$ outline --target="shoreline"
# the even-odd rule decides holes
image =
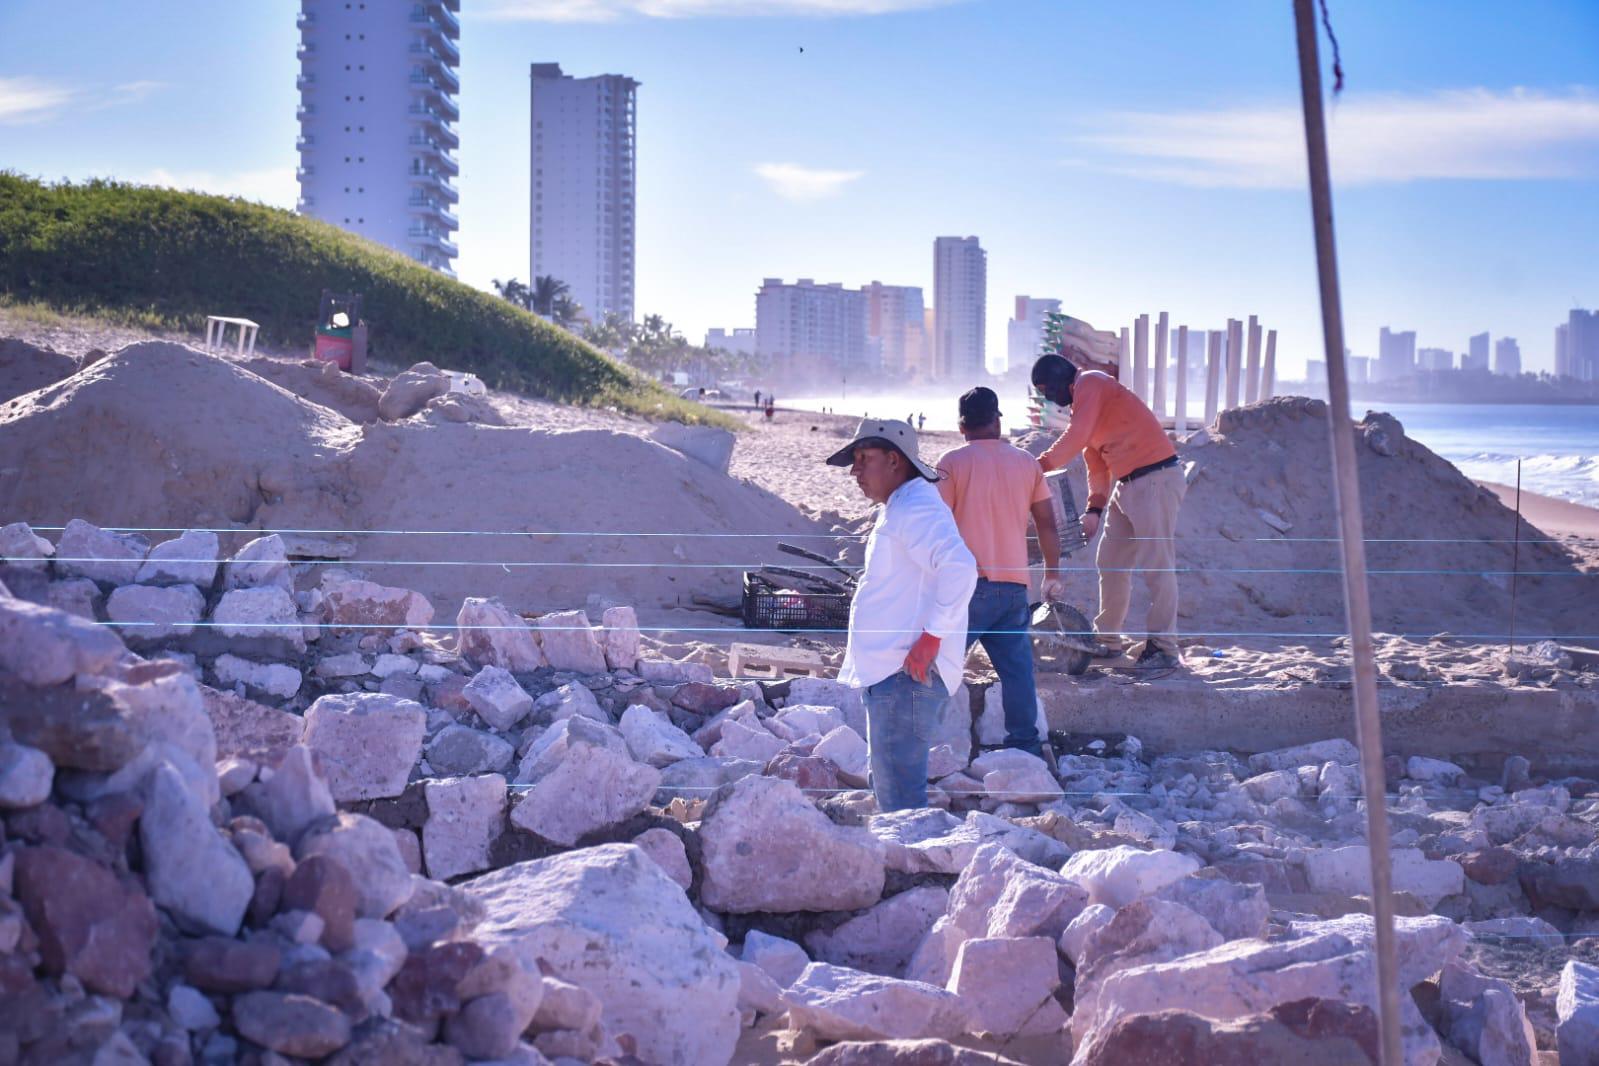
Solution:
[[[1521,491],[1521,513],[1530,524],[1553,536],[1575,537],[1582,539],[1599,539],[1599,508],[1533,492],[1523,487]],[[1516,508],[1516,487],[1490,481],[1476,481],[1478,485],[1491,491],[1509,508]]]

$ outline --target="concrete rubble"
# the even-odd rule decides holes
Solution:
[[[792,1062],[1118,1062],[1181,1045],[1204,1061],[1374,1061],[1376,1022],[1362,789],[1353,745],[1335,738],[1269,752],[1150,752],[1135,737],[1055,738],[1047,759],[991,747],[992,688],[962,689],[940,727],[928,810],[879,814],[867,789],[864,709],[856,692],[819,677],[755,683],[721,679],[701,663],[655,659],[631,609],[610,604],[525,618],[497,599],[468,599],[451,630],[415,592],[294,560],[270,533],[226,555],[214,532],[192,531],[153,544],[74,520],[54,543],[18,522],[0,530],[0,1062],[552,1062],[726,1063],[743,1060],[756,1033],[786,1031]],[[1492,766],[1416,757],[1388,760],[1407,1062],[1599,1063],[1599,782],[1541,775],[1520,756]]]

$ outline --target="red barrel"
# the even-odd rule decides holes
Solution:
[[[335,363],[341,369],[347,372],[351,370],[353,349],[353,341],[351,337],[324,334],[319,332],[315,339],[314,355],[317,360]]]

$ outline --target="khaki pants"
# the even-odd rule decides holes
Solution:
[[[1141,573],[1152,599],[1146,629],[1149,641],[1176,656],[1175,628],[1178,600],[1174,536],[1179,508],[1187,487],[1180,465],[1151,473],[1130,482],[1117,482],[1106,507],[1096,560],[1099,571],[1100,608],[1094,622],[1095,631],[1109,640],[1118,640],[1125,625],[1131,591],[1132,570]]]

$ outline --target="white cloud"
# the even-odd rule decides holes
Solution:
[[[53,117],[73,100],[76,92],[69,88],[28,77],[0,77],[0,124],[18,124],[45,121]]]
[[[946,6],[963,0],[492,0],[486,5],[472,8],[469,13],[490,20],[569,22],[608,22],[630,16],[665,19],[680,19],[702,17],[759,17],[782,16],[819,17],[877,15]]]
[[[755,173],[769,184],[778,195],[790,200],[805,202],[829,198],[842,192],[845,186],[863,176],[863,171],[828,170],[809,168],[794,163],[762,163],[754,168]]]
[[[1347,97],[1334,102],[1327,112],[1333,175],[1341,185],[1372,184],[1432,179],[1522,180],[1599,178],[1599,94],[1581,87],[1558,94],[1519,89],[1496,91],[1479,88],[1418,95],[1385,94]],[[1298,106],[1261,106],[1205,111],[1135,112],[1112,115],[1099,131],[1072,139],[1100,153],[1090,159],[1073,161],[1141,178],[1206,187],[1285,188],[1302,186],[1307,178],[1302,121]]]
[[[286,166],[224,173],[207,171],[172,171],[160,168],[132,176],[128,180],[137,183],[213,194],[239,197],[277,207],[293,208],[297,199],[298,185],[294,168]]]

